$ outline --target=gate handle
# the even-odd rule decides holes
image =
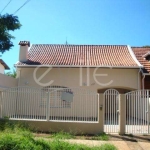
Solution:
[[[117,113],[119,113],[119,110],[117,110]]]

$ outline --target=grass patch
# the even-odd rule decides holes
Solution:
[[[10,133],[15,132],[27,131],[31,131],[31,128],[25,123],[17,121],[13,121],[8,119],[0,119],[0,132],[6,132]]]
[[[61,131],[57,133],[52,133],[50,137],[50,138],[61,139],[74,139],[76,137],[72,134],[67,132]]]
[[[10,121],[5,119],[6,120],[0,120],[0,150],[60,150],[58,149],[65,150],[117,150],[117,149],[114,145],[110,144],[104,144],[100,146],[96,147],[90,147],[85,145],[77,144],[72,144],[65,141],[62,140],[64,139],[71,139],[76,137],[72,134],[68,133],[61,131],[63,132],[56,133],[52,135],[53,139],[49,140],[39,139],[34,138],[34,137],[30,129],[26,124],[14,121]]]
[[[55,140],[49,145],[51,145],[51,149],[54,150],[60,150],[58,149],[65,150],[117,150],[117,149],[114,145],[110,144],[104,144],[100,146],[97,146],[91,147],[81,144],[71,144],[67,142],[56,140]]]
[[[109,140],[109,136],[108,135],[104,133],[101,133],[99,134],[92,137],[91,136],[91,140],[101,140],[108,141]]]
[[[3,150],[11,150],[9,149],[18,150],[60,150],[58,149],[63,150],[117,150],[116,147],[110,144],[104,144],[100,146],[96,147],[89,147],[85,145],[77,144],[71,144],[67,142],[61,141],[57,139],[55,139],[51,141],[46,141],[41,139],[35,140],[32,136],[28,136],[4,133],[0,135],[0,149]]]
[[[10,149],[17,150],[48,150],[50,149],[50,145],[46,142],[43,140],[44,141],[39,140],[35,141],[32,136],[26,136],[19,134],[21,135],[15,134],[11,134],[5,133],[1,135],[0,136],[0,149],[3,150],[12,150]]]

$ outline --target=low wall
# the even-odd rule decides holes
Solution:
[[[18,79],[12,78],[14,77],[7,76],[3,74],[0,74],[0,91],[1,91],[6,88],[10,87],[14,87],[17,86],[18,82]]]
[[[69,132],[76,134],[97,134],[101,132],[103,132],[103,128],[101,126],[101,120],[100,123],[86,123],[70,122],[54,122],[48,121],[50,122],[44,121],[46,122],[42,121],[25,121],[30,127],[35,129],[36,131],[49,132],[56,132],[60,131]]]

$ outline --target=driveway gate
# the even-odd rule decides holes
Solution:
[[[150,121],[150,90],[139,90],[137,91],[133,91],[126,94],[126,133],[137,134],[149,134],[150,132],[150,125],[149,127]]]
[[[109,89],[104,92],[104,97],[105,111],[105,115],[104,119],[105,117],[104,124],[105,124],[104,127],[104,132],[109,133],[118,133],[119,127],[119,113],[118,115],[119,107],[119,92],[117,90],[113,89]]]

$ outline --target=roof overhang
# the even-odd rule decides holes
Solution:
[[[0,58],[0,63],[3,65],[6,70],[9,70],[10,69],[6,63],[1,59]]]
[[[140,68],[142,66],[138,60],[137,59],[131,47],[129,45],[127,46],[131,56],[132,56],[133,59]]]
[[[127,69],[125,68],[130,69],[134,69],[132,68],[136,69],[143,68],[143,66],[90,66],[76,65],[14,65],[15,67],[20,68],[37,68],[35,67],[42,68],[46,68],[50,67],[57,68],[120,68]]]

